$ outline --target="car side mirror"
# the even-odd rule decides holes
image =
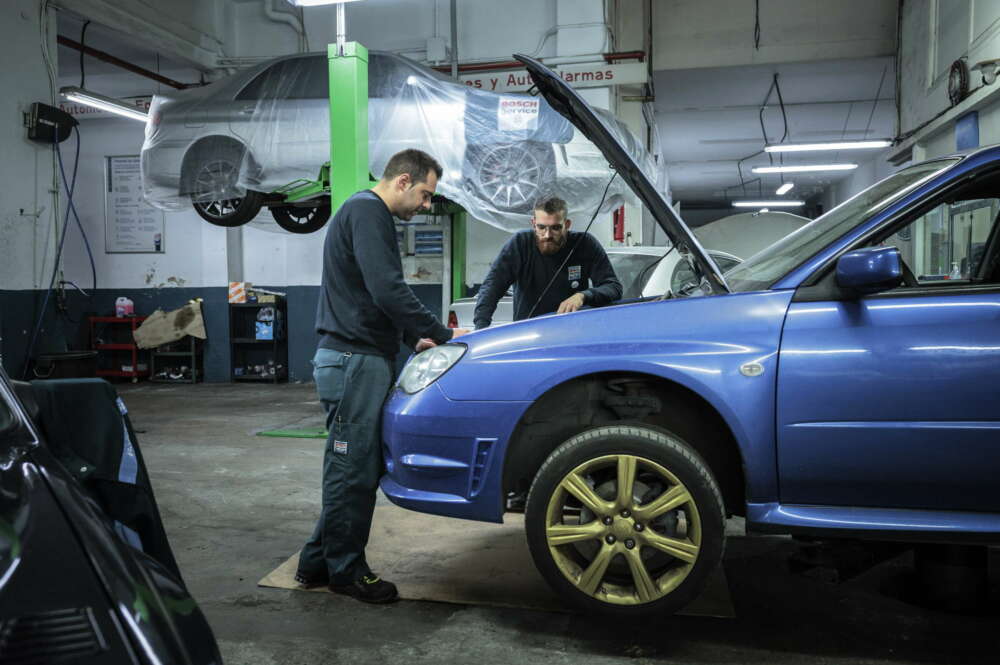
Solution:
[[[849,252],[841,256],[837,262],[836,271],[836,281],[838,286],[861,295],[881,292],[898,286],[903,281],[903,270],[899,250],[895,247],[870,247]]]

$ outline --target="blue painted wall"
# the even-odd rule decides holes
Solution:
[[[85,349],[90,347],[88,316],[113,316],[115,299],[123,296],[132,299],[137,314],[149,315],[159,308],[168,311],[179,308],[193,298],[203,298],[203,313],[208,337],[204,346],[205,380],[211,382],[229,382],[230,358],[227,287],[199,288],[178,288],[165,289],[99,289],[88,298],[73,289],[66,292],[66,311],[57,313],[53,299],[49,302],[33,354]],[[32,332],[45,295],[45,291],[0,291],[0,345],[3,366],[11,377],[21,378]],[[260,287],[287,293],[289,377],[291,381],[312,382],[311,361],[318,339],[314,329],[315,312],[319,291],[319,286],[269,286],[261,283]],[[441,285],[414,285],[413,289],[418,298],[433,312],[440,311]],[[410,351],[402,347],[396,363],[399,369]]]

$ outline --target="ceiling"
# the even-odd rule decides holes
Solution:
[[[753,166],[771,165],[766,152],[745,160],[742,166],[746,197],[736,162],[764,149],[760,110],[777,72],[788,124],[787,142],[809,142],[869,138],[891,138],[895,132],[895,74],[892,56],[804,63],[663,71],[654,73],[656,117],[674,200],[681,201],[683,207],[727,207],[732,199],[765,197],[774,198],[774,190],[783,182],[778,174],[758,176],[749,172]],[[848,171],[810,174],[785,174],[785,178],[797,186],[786,196],[807,199],[840,179],[848,177]],[[784,164],[844,162],[858,163],[875,158],[880,151],[856,151],[792,153],[783,155]],[[769,142],[780,142],[785,126],[777,95],[773,91],[763,116]]]
[[[85,20],[72,13],[62,9],[57,16],[58,34],[79,43],[82,36],[84,45],[102,51],[127,62],[183,83],[196,83],[202,75],[188,64],[158,54],[153,50],[134,42],[122,33],[92,21],[87,27],[85,35],[81,35]],[[86,87],[100,93],[116,97],[154,94],[162,84],[140,75],[125,70],[118,66],[84,54],[81,64],[81,54],[78,50],[59,44],[58,49],[58,73],[61,85],[80,85],[82,65],[86,79]]]

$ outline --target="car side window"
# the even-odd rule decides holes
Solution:
[[[740,260],[733,258],[722,256],[712,255],[712,257],[722,273],[725,273],[733,267],[739,264]]]
[[[304,58],[298,58],[282,61],[273,65],[262,72],[256,77],[236,96],[237,100],[281,99],[325,99],[328,95],[328,67],[326,58],[322,56],[312,56]]]
[[[971,198],[941,203],[883,240],[880,245],[898,247],[902,259],[913,275],[918,285],[947,285],[958,281],[969,282],[991,281],[988,276],[980,275],[987,244],[996,226],[1000,205],[1000,198]]]
[[[270,66],[259,74],[237,94],[236,100],[255,100],[265,98],[273,93],[274,81],[277,81],[280,76],[280,70],[284,64],[283,62]]]

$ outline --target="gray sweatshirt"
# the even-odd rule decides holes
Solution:
[[[444,326],[418,299],[404,280],[394,221],[389,209],[377,194],[369,189],[355,194],[340,207],[328,227],[324,245],[322,281],[316,319],[316,330],[322,336],[318,345],[322,348],[379,355],[393,359],[398,352],[400,339],[412,348],[420,338],[430,338],[439,344],[452,339],[452,331]]]

